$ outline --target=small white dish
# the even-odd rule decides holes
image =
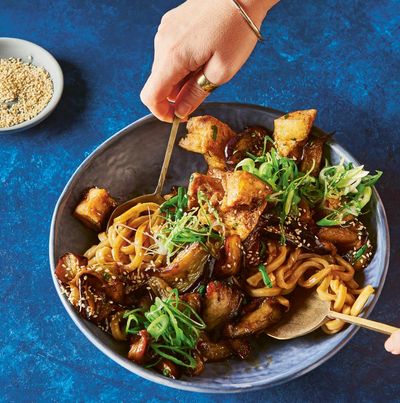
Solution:
[[[0,59],[5,58],[19,58],[26,62],[30,62],[36,66],[42,67],[47,70],[53,83],[53,94],[51,100],[46,106],[38,115],[31,119],[13,126],[5,128],[0,128],[0,133],[8,133],[20,131],[28,129],[36,125],[41,122],[51,114],[57,105],[62,95],[64,83],[62,70],[56,59],[47,51],[41,47],[31,42],[25,40],[14,38],[0,37]]]

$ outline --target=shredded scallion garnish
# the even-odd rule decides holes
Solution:
[[[125,330],[127,334],[136,334],[141,330],[146,329],[152,338],[152,341],[149,348],[158,356],[168,359],[181,366],[193,368],[196,366],[196,362],[190,353],[196,346],[201,330],[205,329],[205,324],[201,317],[196,313],[190,305],[179,299],[178,291],[174,289],[165,301],[157,297],[148,311],[139,308],[125,312],[124,316],[127,320]]]
[[[294,159],[281,156],[273,147],[269,152],[264,152],[260,157],[248,153],[249,157],[244,159],[237,164],[236,169],[241,169],[251,173],[268,184],[272,191],[267,200],[276,205],[281,222],[282,242],[285,238],[283,226],[288,216],[297,216],[299,212],[298,206],[302,198],[313,207],[323,207],[326,199],[337,199],[339,207],[317,222],[318,226],[332,226],[344,224],[345,217],[351,215],[356,217],[360,215],[361,211],[370,200],[372,193],[372,187],[382,175],[382,171],[376,171],[376,175],[370,175],[368,171],[364,170],[364,166],[354,167],[352,163],[345,164],[343,159],[339,164],[332,166],[327,165],[321,171],[317,178],[311,176],[314,166],[307,172],[300,172]]]
[[[258,267],[258,269],[260,272],[261,273],[264,284],[269,288],[272,288],[273,286],[270,278],[267,272],[266,266],[264,264],[260,264]]]
[[[368,247],[366,244],[365,244],[354,253],[354,262],[358,261],[364,254],[366,251]]]
[[[167,263],[169,264],[174,256],[187,245],[198,242],[207,250],[209,241],[222,241],[223,237],[214,229],[218,228],[220,230],[224,228],[223,224],[218,215],[217,211],[211,205],[205,196],[199,191],[198,198],[199,206],[187,211],[188,199],[186,191],[183,187],[179,187],[177,195],[168,200],[160,206],[161,212],[165,213],[165,223],[153,233],[156,241],[157,253],[167,256]],[[213,220],[208,217],[212,214]]]

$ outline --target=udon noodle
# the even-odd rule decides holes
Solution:
[[[159,213],[159,205],[155,203],[142,203],[131,208],[119,216],[115,218],[113,224],[109,227],[107,232],[103,232],[98,235],[100,242],[87,250],[84,255],[88,260],[89,265],[119,264],[124,265],[125,270],[136,270],[142,267],[150,265],[158,267],[164,263],[165,257],[156,253],[152,248],[155,242],[152,236],[152,227],[158,225],[162,219]]]
[[[280,304],[289,309],[290,303],[286,297],[298,286],[306,288],[315,288],[320,299],[331,302],[331,309],[337,312],[358,316],[368,299],[375,292],[371,285],[361,288],[354,278],[355,270],[351,264],[338,255],[320,255],[313,253],[307,253],[301,249],[269,241],[267,245],[267,257],[264,263],[273,287],[267,287],[263,284],[261,272],[254,273],[246,279],[248,293],[253,297],[276,297]],[[137,270],[152,267],[161,267],[165,262],[165,256],[156,252],[152,229],[164,221],[160,214],[159,205],[155,203],[143,203],[132,208],[115,218],[114,222],[107,231],[98,235],[100,242],[87,250],[84,255],[88,260],[88,265],[93,266],[115,264],[124,265],[125,270]],[[327,321],[322,327],[323,331],[329,334],[335,333],[341,330],[345,324],[342,320],[334,319]],[[119,339],[123,337],[114,328],[113,335]],[[123,317],[118,313],[118,319]]]
[[[289,300],[283,296],[290,294],[298,286],[306,288],[311,288],[315,287],[319,297],[323,300],[331,302],[331,309],[337,312],[358,316],[368,299],[374,292],[373,286],[368,285],[362,289],[354,278],[355,270],[352,265],[339,256],[325,255],[320,255],[313,253],[306,253],[299,248],[295,248],[284,245],[279,245],[275,242],[267,242],[268,257],[265,263],[269,277],[272,283],[272,287],[259,286],[262,282],[262,276],[259,271],[246,279],[249,286],[247,291],[254,297],[278,297],[278,301],[288,309],[290,305]],[[326,321],[322,328],[326,333],[331,334],[339,332],[346,323],[337,319]]]

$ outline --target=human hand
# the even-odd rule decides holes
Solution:
[[[141,93],[141,100],[158,119],[171,122],[174,114],[182,118],[187,116],[202,103],[208,94],[197,85],[195,73],[202,69],[208,80],[215,84],[220,85],[225,83],[233,77],[249,57],[257,42],[257,38],[231,0],[188,0],[181,5],[165,14],[162,19],[155,38],[154,60],[151,73]],[[241,4],[255,24],[259,28],[267,12],[278,0],[240,0]]]
[[[400,353],[400,331],[398,331],[394,333],[386,340],[385,345],[385,349],[389,352],[395,355],[399,355]]]

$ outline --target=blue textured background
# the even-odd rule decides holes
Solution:
[[[51,214],[59,194],[76,167],[99,143],[124,126],[148,112],[139,100],[139,93],[149,71],[152,60],[153,37],[162,14],[179,2],[170,0],[64,1],[0,0],[0,36],[18,37],[33,41],[46,48],[59,60],[65,76],[65,91],[59,107],[50,118],[31,131],[0,136],[0,265],[2,278],[0,312],[0,400],[78,401],[240,401],[266,400],[273,401],[396,401],[400,395],[400,358],[389,355],[383,349],[384,336],[363,330],[335,357],[311,373],[287,384],[263,391],[228,397],[191,394],[161,387],[141,379],[116,365],[89,343],[70,320],[59,301],[49,275],[48,258],[48,236]],[[387,210],[392,236],[392,259],[386,286],[371,317],[400,326],[399,298],[400,292],[399,270],[400,216],[398,212],[400,185],[398,170],[400,145],[399,116],[400,84],[400,2],[396,0],[367,1],[347,0],[284,0],[270,12],[263,28],[267,43],[258,46],[248,63],[232,81],[213,94],[212,100],[235,101],[260,104],[287,111],[301,108],[316,107],[319,111],[317,125],[328,131],[336,130],[338,140],[371,169],[382,168],[385,174],[378,187]]]

